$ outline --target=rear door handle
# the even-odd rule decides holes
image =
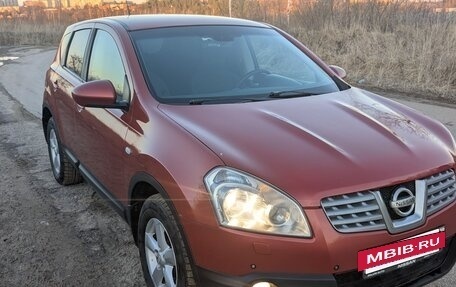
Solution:
[[[56,81],[53,81],[53,88],[54,92],[56,92],[59,86],[58,80],[54,80]]]

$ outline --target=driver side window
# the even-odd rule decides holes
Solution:
[[[130,91],[125,71],[119,51],[115,42],[111,35],[105,31],[101,30],[97,30],[93,44],[92,50],[89,62],[88,74],[87,81],[102,80],[110,80],[114,87],[117,95],[117,102],[128,102],[130,97]]]

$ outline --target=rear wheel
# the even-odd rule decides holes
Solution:
[[[188,251],[176,221],[170,208],[161,195],[157,194],[148,198],[144,203],[141,210],[138,229],[138,242],[142,267],[147,286],[152,287],[173,287],[196,286],[194,279],[193,270]]]
[[[63,152],[61,146],[58,132],[54,121],[52,117],[48,122],[47,129],[47,136],[48,148],[49,156],[53,174],[58,183],[65,185],[70,185],[79,183],[82,181],[82,177],[78,170],[72,165],[67,157]]]

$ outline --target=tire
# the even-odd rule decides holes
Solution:
[[[138,228],[138,243],[142,268],[145,280],[148,287],[162,287],[175,286],[179,287],[190,286],[196,286],[193,266],[189,257],[189,252],[177,223],[169,206],[159,193],[148,198],[143,205],[140,214]]]
[[[47,129],[46,140],[47,138],[49,156],[51,167],[53,174],[57,182],[62,185],[69,185],[76,184],[82,182],[82,177],[78,170],[73,166],[67,156],[63,152],[58,132],[53,118],[50,118],[47,125]]]

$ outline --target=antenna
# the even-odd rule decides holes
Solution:
[[[232,17],[232,0],[229,0],[229,17]]]
[[[127,9],[127,15],[130,16],[130,12],[129,3],[128,2],[130,1],[126,0],[125,1]]]

